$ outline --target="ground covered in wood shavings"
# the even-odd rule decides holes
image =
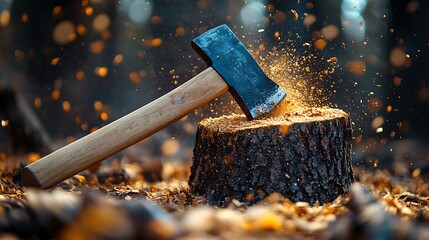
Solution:
[[[204,197],[197,197],[190,194],[187,183],[188,167],[168,166],[168,162],[149,173],[136,164],[117,162],[92,172],[88,171],[67,180],[48,192],[23,188],[18,175],[19,169],[3,169],[0,185],[1,189],[0,204],[0,228],[1,236],[9,239],[24,238],[95,239],[260,239],[338,239],[361,237],[376,239],[381,235],[393,238],[427,239],[429,232],[429,177],[415,173],[407,177],[396,177],[385,171],[365,172],[360,168],[355,168],[356,177],[359,183],[353,185],[350,193],[322,206],[312,206],[304,202],[293,203],[278,194],[272,194],[256,205],[248,206],[235,200],[228,208],[216,208],[206,205]],[[147,176],[164,176],[163,181],[154,181]]]

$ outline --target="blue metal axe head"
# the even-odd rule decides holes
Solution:
[[[192,42],[192,46],[197,53],[205,60],[207,64],[216,70],[229,86],[229,91],[232,95],[243,111],[248,119],[251,120],[268,112],[277,106],[286,95],[285,91],[268,77],[265,74],[244,46],[227,25],[222,25],[204,33],[196,38]]]

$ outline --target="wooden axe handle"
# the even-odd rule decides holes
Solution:
[[[211,66],[199,74],[165,95],[121,118],[90,134],[60,149],[25,167],[22,171],[22,180],[24,185],[30,187],[37,187],[45,189],[49,188],[103,160],[151,135],[165,127],[187,115],[197,108],[207,103],[228,90],[228,85]]]

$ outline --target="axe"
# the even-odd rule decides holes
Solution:
[[[286,92],[269,78],[265,74],[243,45],[227,25],[221,25],[204,33],[192,41],[192,46],[205,61],[210,66],[199,74],[165,95],[86,136],[62,148],[23,168],[21,175],[24,186],[47,189],[103,160],[151,135],[187,115],[199,107],[214,99],[228,90],[232,95],[248,119],[251,120],[272,110],[286,96]]]

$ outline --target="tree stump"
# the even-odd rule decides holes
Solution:
[[[351,163],[351,148],[352,132],[349,115],[340,109],[311,108],[284,115],[249,121],[242,115],[232,115],[206,119],[200,122],[198,126],[192,166],[189,181],[190,189],[193,194],[206,196],[209,203],[218,206],[226,206],[233,198],[250,205],[275,192],[279,193],[293,201],[305,201],[311,204],[318,202],[322,204],[333,200],[345,192],[354,180]]]

